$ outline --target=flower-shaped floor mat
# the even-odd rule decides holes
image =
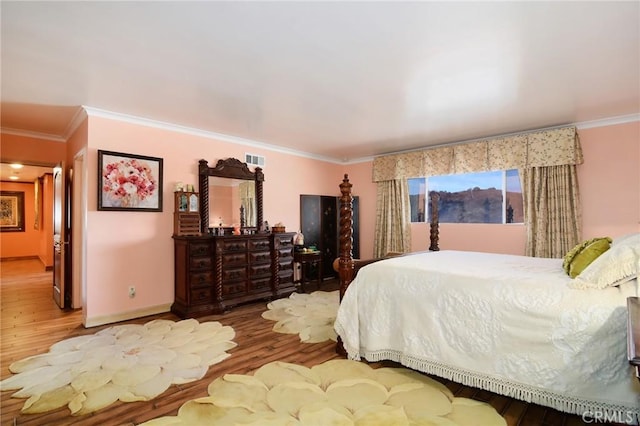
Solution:
[[[371,368],[368,364],[347,360],[331,360],[310,368],[294,364],[276,361],[262,366],[252,375],[227,374],[213,381],[208,388],[209,396],[188,401],[178,411],[178,415],[157,418],[142,424],[148,426],[182,425],[187,426],[210,425],[222,426],[233,425],[273,426],[372,425],[439,425],[444,426],[467,425],[506,425],[506,421],[489,404],[469,399],[455,397],[445,385],[422,374],[405,368]]]
[[[289,298],[275,300],[267,304],[268,310],[262,313],[262,317],[269,320],[277,321],[273,328],[274,332],[289,334],[299,334],[301,342],[310,343],[316,343],[330,340],[337,341],[337,336],[333,328],[339,305],[339,290],[330,292],[316,291],[309,294],[292,293]]]
[[[0,390],[19,390],[11,396],[18,398],[27,398],[21,411],[27,413],[41,413],[67,405],[73,415],[83,415],[105,407],[117,401],[128,402],[152,399],[167,390],[171,384],[180,384],[202,379],[211,365],[218,363],[230,356],[226,351],[235,347],[235,332],[230,326],[223,326],[218,322],[199,323],[195,318],[181,321],[155,320],[142,325],[136,324],[109,327],[94,334],[75,337],[61,341],[51,346],[48,353],[25,358],[10,365],[10,371],[16,374],[0,381]]]

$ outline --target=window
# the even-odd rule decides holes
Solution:
[[[426,195],[433,191],[437,192],[440,197],[438,207],[440,223],[523,223],[523,201],[521,187],[517,169],[510,170],[427,177],[408,179],[412,222],[428,222],[430,217],[429,210],[429,197]]]

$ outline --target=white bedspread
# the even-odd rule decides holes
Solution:
[[[573,290],[566,285],[571,279],[562,270],[562,260],[458,251],[440,251],[393,258],[371,264],[361,269],[346,291],[338,311],[335,327],[351,359],[365,359],[369,361],[393,360],[411,368],[450,379],[454,381],[575,414],[613,412],[624,422],[636,421],[640,413],[640,387],[626,358],[626,297],[638,295],[638,280],[602,290]]]

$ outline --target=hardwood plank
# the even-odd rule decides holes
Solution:
[[[239,374],[251,373],[268,362],[277,360],[310,366],[341,357],[335,353],[335,342],[303,344],[296,335],[286,335],[272,332],[274,322],[262,319],[260,314],[266,310],[266,303],[259,302],[237,307],[227,313],[200,318],[200,321],[218,321],[235,329],[238,346],[228,352],[233,355],[221,363],[211,367],[203,379],[195,382],[172,387],[153,401],[129,403],[117,403],[90,415],[73,417],[66,407],[42,414],[25,415],[19,412],[25,400],[10,397],[13,392],[1,392],[0,423],[6,425],[133,425],[161,416],[176,415],[179,407],[188,400],[207,395],[207,386],[216,378],[228,373]],[[1,315],[0,334],[0,378],[11,376],[8,368],[12,362],[40,353],[46,353],[51,345],[63,339],[86,334],[92,334],[111,325],[85,329],[81,324],[81,310],[62,311],[54,304],[51,293],[52,277],[37,260],[2,261],[0,272],[0,311]],[[489,403],[504,416],[509,426],[524,425],[585,425],[581,418],[463,385],[442,378],[432,377],[445,384],[456,396],[471,398]],[[123,322],[118,324],[142,324],[154,319],[179,320],[172,313],[167,313]],[[323,282],[322,289],[329,292],[338,288],[337,280]],[[398,367],[395,363],[384,361],[369,364],[373,367]]]

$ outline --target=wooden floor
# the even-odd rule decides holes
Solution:
[[[212,366],[201,381],[172,387],[152,402],[117,403],[96,413],[80,417],[73,417],[66,408],[38,415],[26,415],[19,412],[25,400],[11,397],[11,391],[1,392],[1,425],[128,425],[137,424],[159,416],[176,415],[178,408],[188,400],[207,395],[207,386],[215,378],[227,373],[246,374],[269,362],[278,360],[310,366],[339,357],[335,352],[335,343],[304,344],[299,342],[298,336],[271,332],[273,322],[262,319],[260,315],[266,308],[263,302],[235,308],[225,315],[204,317],[200,320],[218,321],[235,329],[237,347],[229,351],[233,356],[219,364]],[[108,326],[86,329],[81,325],[81,311],[60,311],[52,300],[52,272],[46,272],[38,260],[16,260],[0,262],[1,332],[1,379],[11,376],[8,367],[12,362],[35,354],[46,353],[53,343],[70,337],[93,333]],[[449,387],[456,396],[471,398],[489,403],[506,418],[508,425],[586,425],[578,416],[566,415],[557,411],[515,400],[489,392],[464,386],[442,379],[438,379]],[[168,313],[129,321],[125,323],[144,323],[157,318],[178,320],[174,315]],[[322,290],[335,289],[336,282],[325,281]]]

